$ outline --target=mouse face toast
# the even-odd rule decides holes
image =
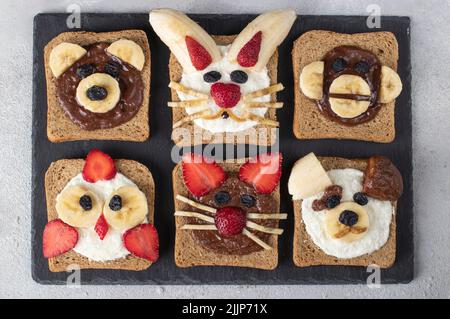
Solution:
[[[172,53],[169,66],[171,81],[169,86],[172,90],[172,100],[168,105],[173,108],[173,129],[172,138],[179,147],[213,142],[220,143],[245,143],[271,145],[275,142],[275,133],[273,129],[279,125],[276,120],[275,109],[282,107],[282,103],[277,103],[275,93],[283,89],[282,85],[277,82],[277,46],[284,40],[296,18],[295,12],[279,10],[262,14],[253,21],[237,36],[211,36],[183,13],[168,9],[157,9],[150,12],[150,22],[156,33],[170,49]],[[255,135],[254,129],[258,129]]]
[[[68,266],[74,264],[79,265],[81,269],[109,269],[142,270],[147,268],[158,259],[158,235],[153,225],[153,206],[155,189],[151,173],[140,163],[129,160],[113,160],[107,155],[97,150],[92,150],[85,160],[78,159],[54,161],[46,173],[45,180],[48,220],[43,233],[43,255],[48,259],[50,272],[66,271]]]
[[[342,34],[326,31],[315,31],[307,32],[295,41],[292,53],[295,85],[295,110],[293,128],[296,137],[300,139],[319,139],[324,138],[351,139],[387,143],[392,142],[395,137],[395,100],[402,91],[402,82],[397,72],[398,46],[395,36],[389,32],[379,32],[355,34]]]
[[[366,266],[375,264],[382,268],[391,267],[395,261],[396,251],[396,225],[395,221],[397,202],[403,191],[403,184],[400,172],[388,158],[375,156],[368,159],[348,159],[329,157],[317,158],[311,153],[295,163],[289,179],[289,193],[293,195],[295,216],[294,252],[293,257],[295,264],[300,267],[315,265],[343,265]]]
[[[186,267],[206,265],[239,266],[266,269],[274,269],[278,264],[277,237],[284,231],[278,227],[278,221],[287,218],[286,214],[279,213],[279,180],[281,173],[281,154],[264,154],[240,164],[235,161],[219,164],[199,155],[190,153],[184,155],[182,162],[175,167],[173,174],[176,227],[175,260],[178,267]]]
[[[98,33],[86,32],[68,32],[60,34],[49,42],[45,48],[45,62],[47,85],[48,115],[47,124],[47,134],[50,141],[55,142],[89,139],[143,141],[149,137],[149,120],[148,116],[150,81],[150,52],[147,37],[144,31],[136,30],[126,30],[115,32]]]

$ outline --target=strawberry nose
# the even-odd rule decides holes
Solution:
[[[239,102],[241,95],[239,86],[231,83],[227,84],[223,83],[214,83],[211,87],[210,93],[215,102],[219,107],[224,108],[231,108],[235,106]]]

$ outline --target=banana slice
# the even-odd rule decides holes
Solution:
[[[341,240],[347,242],[352,242],[361,239],[366,233],[369,226],[369,217],[367,213],[363,207],[359,205],[354,202],[345,202],[326,212],[325,222],[325,226],[327,234],[332,238],[337,240]],[[339,221],[340,215],[345,211],[351,211],[357,215],[357,223],[351,226],[355,229],[352,231],[347,231],[345,227],[350,227],[343,224]]]
[[[145,62],[145,57],[144,53],[142,49],[138,44],[133,41],[125,39],[121,39],[114,42],[107,48],[107,52],[113,55],[130,64],[140,71],[143,69]]]
[[[49,65],[52,72],[55,77],[59,77],[63,73],[72,65],[82,57],[88,52],[82,47],[76,44],[63,42],[53,48],[50,53],[49,60]]]
[[[381,82],[379,100],[380,103],[387,103],[391,102],[397,98],[400,94],[402,90],[402,83],[400,78],[398,74],[392,69],[386,66],[382,66],[381,73]]]
[[[253,69],[259,71],[264,68],[272,55],[276,49],[285,38],[289,32],[297,16],[294,10],[275,10],[260,15],[245,27],[239,34],[233,42],[228,52],[228,59],[231,63],[235,63],[238,55],[243,46],[245,46],[256,33],[260,31],[262,32],[262,40],[258,60]]]
[[[74,186],[66,189],[57,196],[56,203],[56,210],[58,214],[58,217],[66,223],[74,227],[89,227],[95,225],[96,222],[101,214],[103,204],[99,198],[91,191],[87,188],[82,186]]]
[[[80,81],[76,91],[76,97],[78,101],[83,107],[92,112],[97,113],[103,113],[107,112],[112,109],[116,106],[120,99],[120,89],[118,81],[109,75],[104,73],[94,73]],[[93,100],[88,96],[88,90],[95,86],[100,87],[106,89],[107,95],[103,99]]]
[[[329,89],[330,93],[368,95],[371,94],[370,88],[367,82],[363,78],[354,75],[344,74],[334,80]],[[370,101],[359,101],[347,99],[331,98],[329,100],[331,108],[337,115],[343,118],[353,118],[367,111],[370,104]]]
[[[295,163],[290,175],[288,183],[288,189],[294,200],[300,199],[304,199],[317,194],[322,191],[327,187],[333,185],[329,177],[314,153],[309,153],[309,154],[300,159]]]
[[[315,61],[305,66],[302,70],[300,77],[300,87],[303,93],[309,98],[319,100],[322,98],[323,92],[323,81],[324,61]]]
[[[105,203],[103,209],[104,215],[109,225],[116,229],[121,231],[129,229],[143,222],[148,213],[147,199],[144,193],[139,190],[136,186],[122,186],[111,194]]]

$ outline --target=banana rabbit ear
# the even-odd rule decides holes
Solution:
[[[178,11],[170,9],[157,9],[151,11],[149,15],[149,21],[156,33],[176,57],[178,61],[182,66],[185,72],[190,72],[198,70],[202,70],[212,63],[216,62],[221,59],[221,53],[215,42],[209,34],[196,23],[184,14]]]
[[[263,69],[278,46],[285,38],[289,32],[296,18],[296,13],[292,10],[275,10],[263,14],[259,16],[254,20],[236,37],[231,46],[228,53],[228,58],[231,63],[236,63],[243,67],[252,68],[257,71]]]

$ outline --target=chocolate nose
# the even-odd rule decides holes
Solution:
[[[222,83],[218,82],[220,83],[215,83],[211,86],[210,93],[215,102],[219,107],[224,108],[231,108],[235,106],[239,101],[241,97],[240,87],[238,85],[231,83]]]

